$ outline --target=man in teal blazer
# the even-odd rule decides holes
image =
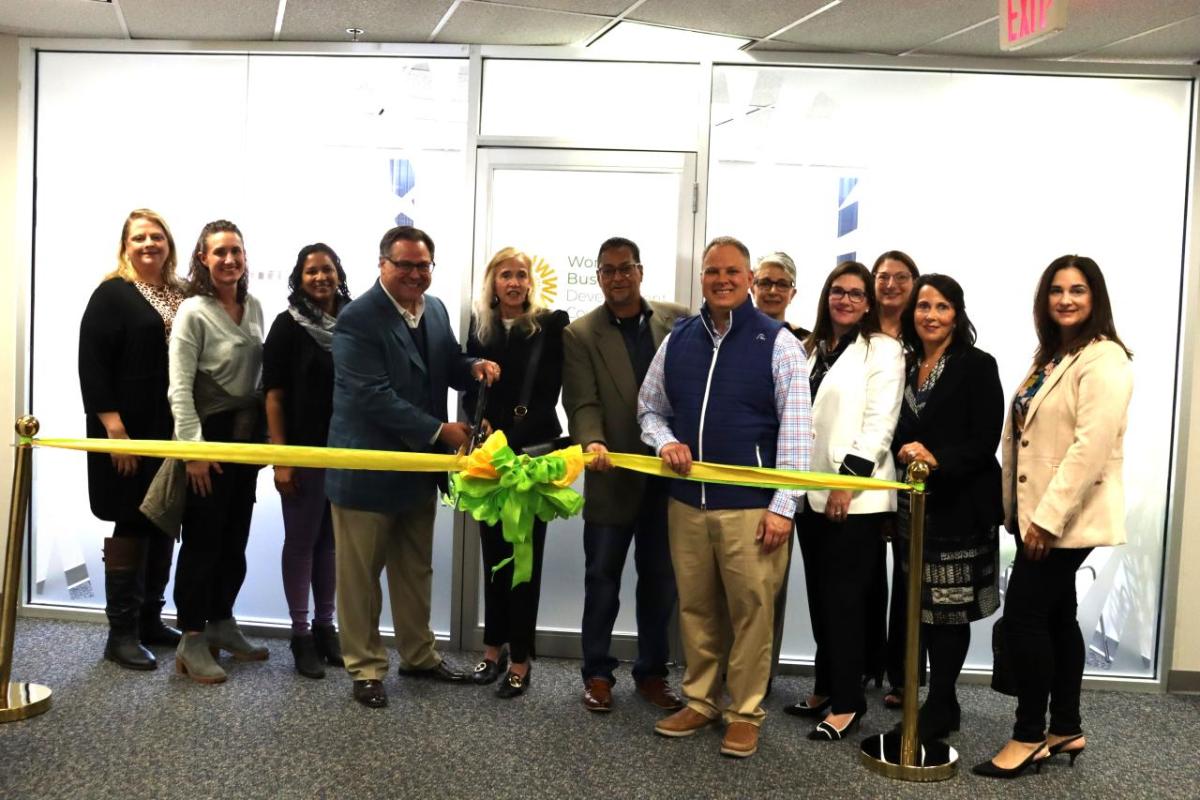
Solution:
[[[427,233],[409,225],[389,229],[380,242],[380,281],[340,313],[333,335],[334,395],[328,446],[412,452],[454,452],[466,442],[468,425],[447,420],[446,401],[448,387],[463,390],[476,380],[494,381],[499,375],[498,365],[462,354],[441,300],[425,294],[432,280],[434,243]],[[325,487],[331,502],[336,545],[338,615],[345,666],[354,680],[353,697],[372,709],[388,704],[382,680],[388,669],[388,657],[380,639],[379,620],[382,602],[380,574],[386,568],[401,674],[450,681],[463,681],[464,675],[448,666],[436,650],[429,623],[432,576],[432,548],[437,486],[434,474],[330,469]]]

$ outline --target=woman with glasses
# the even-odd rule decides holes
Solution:
[[[1003,423],[1003,394],[995,358],[974,346],[976,332],[967,314],[962,287],[950,276],[932,274],[919,277],[901,322],[910,359],[903,401],[891,450],[902,465],[922,460],[933,469],[926,483],[920,637],[929,655],[929,693],[919,712],[918,732],[920,739],[941,738],[959,729],[960,713],[955,686],[970,645],[970,622],[990,616],[998,607],[998,526],[1002,517],[1000,467],[995,457]],[[908,568],[908,493],[898,497],[897,586],[906,588]]]
[[[546,450],[562,433],[556,409],[562,384],[563,332],[570,319],[565,311],[548,310],[540,304],[530,256],[514,248],[505,248],[496,253],[487,266],[473,309],[466,353],[500,364],[502,378],[491,386],[486,395],[483,418],[490,428],[503,431],[510,447],[518,453],[528,450]],[[511,662],[495,696],[506,700],[524,693],[529,686],[546,530],[546,522],[533,521],[533,564],[531,581],[512,587],[513,563],[493,572],[493,567],[512,555],[512,545],[505,541],[500,525],[479,525],[485,585],[484,656],[471,677],[476,684],[492,684],[505,670],[509,657]],[[478,387],[465,392],[464,403],[471,413],[478,403]]]
[[[1068,254],[1051,261],[1039,280],[1033,311],[1038,343],[1032,366],[1012,400],[1002,445],[1004,526],[1017,540],[1017,552],[1004,597],[1003,636],[1011,658],[1017,693],[1016,720],[1011,738],[993,758],[974,767],[975,774],[1011,779],[1045,758],[1065,753],[1072,764],[1087,744],[1081,727],[1080,694],[1086,652],[1077,617],[1075,574],[1094,547],[1124,544],[1126,536],[1122,469],[1123,442],[1132,387],[1131,355],[1117,334],[1106,284],[1098,264],[1090,258]]]
[[[883,253],[876,259],[871,271],[873,277],[875,293],[879,304],[879,314],[881,331],[897,339],[902,338],[902,327],[901,318],[913,290],[913,283],[921,275],[915,262],[908,254],[898,250],[891,250]]]
[[[276,317],[266,338],[263,353],[263,381],[269,437],[271,444],[326,447],[333,400],[332,334],[338,313],[350,300],[344,269],[335,251],[323,242],[301,248],[288,281],[290,291],[288,308]],[[292,623],[291,648],[298,674],[315,679],[325,677],[324,665],[343,666],[339,639],[334,624],[336,564],[331,508],[325,493],[325,469],[275,466],[274,483],[281,496],[284,530],[281,564],[284,591]],[[314,600],[314,617],[310,627],[308,618],[310,589]]]
[[[776,252],[761,258],[754,273],[753,290],[753,300],[757,309],[768,316],[781,322],[798,338],[802,340],[810,334],[809,330],[789,324],[786,319],[786,312],[796,293],[797,270],[793,260],[785,252]]]
[[[117,252],[117,266],[92,293],[80,325],[78,369],[89,438],[169,440],[173,425],[167,397],[168,375],[167,339],[183,296],[183,286],[176,274],[176,252],[173,238],[163,218],[147,208],[131,211],[124,223]],[[87,456],[89,500],[95,517],[114,523],[112,536],[103,541],[107,617],[110,627],[103,657],[129,669],[154,670],[157,661],[147,645],[177,646],[180,632],[163,624],[161,614],[173,556],[174,538],[157,529],[138,509],[162,460],[125,455],[95,453]]]
[[[861,263],[850,261],[839,264],[828,277],[821,292],[814,331],[806,341],[811,389],[814,443],[812,470],[892,480],[896,475],[890,446],[899,411],[905,366],[899,342],[881,332],[871,275]],[[825,717],[809,735],[810,739],[828,741],[842,739],[859,723],[867,707],[861,681],[865,662],[867,597],[882,567],[878,545],[882,520],[897,508],[894,491],[807,491],[804,506],[797,519],[813,633],[817,646],[815,684],[811,695],[785,710],[796,716]]]

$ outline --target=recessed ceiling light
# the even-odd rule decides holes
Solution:
[[[622,21],[588,45],[589,49],[614,54],[649,54],[694,57],[734,53],[751,42],[748,38],[698,32],[641,23]]]

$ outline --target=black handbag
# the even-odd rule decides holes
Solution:
[[[1005,618],[1001,616],[994,624],[992,632],[993,667],[991,681],[991,688],[996,692],[1014,697],[1018,695],[1016,670],[1013,664],[1006,634]]]

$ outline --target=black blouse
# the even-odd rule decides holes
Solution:
[[[495,361],[501,367],[501,379],[488,389],[484,415],[495,429],[504,431],[510,446],[517,451],[527,445],[544,443],[559,437],[563,431],[556,411],[561,390],[563,353],[562,332],[570,320],[565,310],[547,311],[537,318],[541,329],[531,338],[515,327],[507,333],[498,318],[494,323],[496,327],[487,346],[480,342],[476,333],[476,320],[472,317],[467,349],[469,355]],[[522,400],[520,396],[525,384],[533,344],[540,336],[544,341],[528,401],[528,414],[520,426],[514,426],[514,408]],[[477,390],[473,389],[465,393],[464,403],[468,413],[473,413],[478,395]]]
[[[78,369],[88,438],[108,438],[98,413],[118,411],[130,439],[170,440],[174,427],[168,399],[168,352],[163,319],[132,283],[116,276],[103,282],[92,293],[81,320],[78,353]],[[113,521],[135,512],[160,461],[141,458],[137,475],[123,480],[115,471],[109,454],[91,453],[87,457],[89,498],[93,514],[101,519]]]
[[[283,390],[287,444],[301,446],[326,446],[332,409],[334,371],[331,353],[318,345],[307,331],[285,310],[275,318],[264,344],[262,377],[264,392],[276,389]]]

